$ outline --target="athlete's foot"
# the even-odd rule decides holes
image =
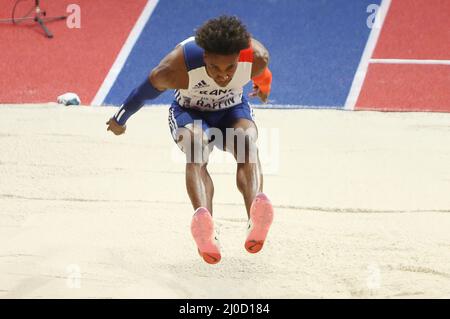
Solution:
[[[250,253],[257,253],[262,249],[267,235],[273,220],[273,209],[272,205],[270,201],[264,193],[258,193],[252,203],[250,210],[250,217],[248,227],[248,233],[247,238],[245,242],[245,246],[246,250]]]
[[[214,225],[212,217],[209,211],[205,207],[201,207],[196,210],[191,223],[191,232],[197,245],[199,254],[204,260],[206,262],[210,264],[215,264],[219,262],[221,258],[220,250],[217,237],[216,237],[214,229]]]

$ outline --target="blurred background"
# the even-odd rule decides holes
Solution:
[[[15,8],[14,17],[33,16],[34,0],[0,0],[0,47],[2,54],[0,61],[0,103],[37,103],[54,102],[57,96],[66,92],[77,92],[84,105],[120,105],[126,96],[177,43],[194,34],[196,28],[209,18],[224,14],[237,15],[244,21],[252,35],[266,46],[271,54],[270,66],[275,77],[270,103],[273,107],[290,108],[321,108],[423,111],[450,111],[450,1],[446,0],[242,0],[135,0],[131,1],[111,0],[41,0],[41,7],[49,16],[68,15],[67,21],[48,22],[47,26],[55,36],[49,40],[38,24],[28,20],[16,25],[7,22]],[[173,93],[167,92],[150,103],[155,104],[170,104]]]

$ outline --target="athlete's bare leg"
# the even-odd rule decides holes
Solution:
[[[250,219],[250,209],[253,201],[256,195],[263,191],[263,178],[259,156],[256,144],[257,137],[257,129],[255,123],[247,119],[241,119],[237,120],[232,126],[234,130],[234,142],[229,141],[230,135],[228,135],[225,144],[226,149],[233,154],[237,162],[237,170],[236,177],[237,187],[243,196],[248,216]]]
[[[239,119],[232,125],[235,130],[234,137],[230,140],[230,134],[228,134],[226,141],[227,145],[226,149],[232,152],[237,161],[237,173],[236,177],[237,185],[244,198],[248,219],[248,226],[247,237],[245,243],[245,249],[250,253],[257,253],[262,249],[273,220],[273,208],[271,203],[267,196],[262,192],[263,188],[263,182],[261,166],[256,145],[257,135],[256,125],[252,121],[245,119]]]
[[[189,127],[180,128],[177,134],[178,136],[178,143],[186,155],[186,188],[194,210],[200,207],[206,207],[211,213],[213,212],[212,201],[214,193],[214,188],[212,180],[207,169],[208,159],[211,148],[208,147],[208,141],[203,131],[200,127],[188,126]]]
[[[195,210],[199,207],[203,207],[208,208],[212,215],[213,210],[212,200],[214,193],[214,188],[212,180],[207,169],[207,164],[186,163],[186,183],[187,191],[194,209]]]
[[[186,185],[188,194],[195,212],[192,218],[191,225],[191,233],[196,243],[200,255],[208,264],[217,264],[221,259],[220,249],[218,242],[212,217],[212,201],[214,190],[213,184],[207,169],[208,158],[213,146],[208,144],[208,139],[201,126],[196,126],[192,125],[179,129],[177,133],[178,137],[178,144],[186,154]]]

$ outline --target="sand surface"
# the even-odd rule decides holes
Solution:
[[[214,217],[222,246],[222,261],[216,265],[207,265],[198,255],[189,228],[193,211],[185,190],[183,155],[172,141],[167,123],[168,107],[144,108],[129,121],[126,135],[117,137],[106,131],[106,121],[117,108],[70,107],[49,104],[45,105],[0,105],[0,298],[332,298],[450,298],[450,114],[351,112],[331,110],[255,110],[260,136],[259,144],[265,173],[265,190],[275,206],[275,220],[264,248],[257,256],[245,252],[246,216],[242,198],[236,187],[234,162],[231,155],[215,150],[209,166],[215,186]]]

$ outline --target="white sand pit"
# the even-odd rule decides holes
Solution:
[[[46,105],[0,105],[0,298],[356,298],[450,298],[450,114],[352,112],[329,110],[255,110],[257,124],[261,132],[260,149],[263,156],[264,189],[275,206],[275,218],[263,251],[253,256],[244,249],[246,230],[246,212],[235,182],[235,165],[230,155],[216,150],[209,168],[215,185],[214,216],[222,246],[222,261],[216,265],[205,264],[198,254],[189,227],[193,212],[185,188],[183,156],[171,139],[167,122],[168,107],[143,108],[129,120],[126,134],[118,137],[107,131],[105,123],[117,108],[69,107]]]

